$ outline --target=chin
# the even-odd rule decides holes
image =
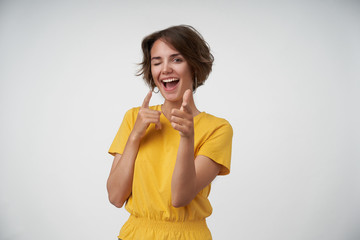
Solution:
[[[173,102],[177,102],[182,100],[182,98],[181,94],[177,93],[165,93],[167,92],[163,93],[162,95],[165,99],[167,101]]]

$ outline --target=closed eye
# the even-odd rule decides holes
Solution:
[[[157,60],[153,61],[152,60],[152,65],[157,66],[161,64],[161,61]]]

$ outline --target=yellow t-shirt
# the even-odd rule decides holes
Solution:
[[[208,198],[210,192],[211,184],[207,185],[186,207],[174,208],[171,203],[171,181],[173,170],[175,165],[180,136],[179,132],[173,128],[167,118],[162,113],[160,119],[162,130],[156,130],[154,124],[151,124],[141,142],[135,163],[132,189],[132,193],[128,199],[125,207],[131,216],[121,229],[119,237],[124,240],[133,239],[145,240],[150,239],[185,239],[189,240],[193,239],[200,240],[211,239],[211,235],[204,219],[212,213],[212,208]],[[203,155],[222,165],[219,175],[227,175],[230,171],[230,166],[233,130],[227,120],[202,112],[194,117],[194,144],[195,156]],[[133,108],[127,112],[116,136],[109,150],[109,154],[123,153],[128,137],[131,132],[140,108]],[[161,112],[161,105],[149,107]]]

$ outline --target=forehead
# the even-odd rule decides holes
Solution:
[[[162,39],[159,39],[155,41],[151,49],[150,54],[152,57],[157,56],[169,56],[175,53],[179,53],[180,52],[176,49],[169,43]]]

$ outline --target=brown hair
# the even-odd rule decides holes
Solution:
[[[151,56],[150,52],[155,40],[162,39],[174,47],[186,60],[190,66],[194,76],[193,91],[195,91],[197,87],[203,85],[205,81],[208,77],[212,69],[214,58],[210,51],[210,47],[199,32],[194,28],[188,25],[181,25],[177,26],[173,26],[163,30],[155,32],[144,38],[142,42],[143,60],[140,64],[140,68],[137,74],[137,76],[143,75],[143,79],[153,90],[156,86],[152,77],[151,68]]]

